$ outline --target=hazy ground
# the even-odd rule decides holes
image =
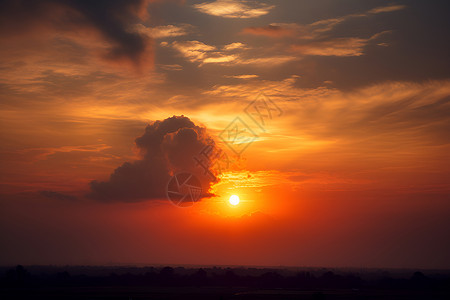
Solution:
[[[209,267],[198,268],[188,267],[93,267],[17,266],[17,267],[0,267],[1,277],[0,299],[414,299],[448,299],[450,295],[450,271],[426,270],[421,271],[407,270],[337,269],[311,268],[275,268]]]

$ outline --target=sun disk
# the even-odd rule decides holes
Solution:
[[[238,196],[236,195],[232,195],[231,197],[230,195],[229,202],[230,204],[235,206],[239,204],[240,200]]]

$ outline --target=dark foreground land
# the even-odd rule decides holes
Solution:
[[[204,268],[164,267],[86,267],[18,266],[13,268],[0,268],[0,299],[157,299],[248,299],[371,299],[427,299],[450,299],[450,272],[442,271],[380,270],[281,268],[226,268],[208,267]]]

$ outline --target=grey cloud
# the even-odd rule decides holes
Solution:
[[[9,37],[15,35],[45,28],[50,28],[56,31],[73,31],[86,28],[96,30],[110,45],[105,57],[112,60],[121,59],[127,59],[137,65],[151,49],[151,40],[146,36],[127,29],[135,23],[145,14],[148,1],[142,0],[99,0],[95,1],[83,0],[67,0],[57,1],[53,0],[35,1],[20,1],[2,0],[0,4],[0,35]]]
[[[161,121],[156,121],[146,127],[144,134],[135,140],[141,159],[131,162],[126,162],[114,170],[108,181],[92,181],[90,185],[91,189],[90,198],[105,202],[114,201],[134,202],[155,199],[164,199],[166,195],[166,187],[171,176],[179,172],[188,172],[195,175],[200,181],[202,185],[204,197],[209,196],[208,189],[217,179],[205,175],[205,170],[198,166],[194,159],[207,145],[214,145],[214,141],[208,134],[205,128],[196,125],[188,118],[184,116],[174,116]],[[212,163],[206,165],[213,174]]]

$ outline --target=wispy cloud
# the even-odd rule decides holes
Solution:
[[[294,87],[299,77],[298,75],[293,75],[280,81],[264,80],[256,80],[248,82],[244,82],[237,84],[216,85],[210,89],[203,92],[205,95],[239,99],[253,100],[256,91],[264,91],[265,94],[271,98],[277,99],[284,98],[290,98],[291,100],[298,99],[303,96],[313,99],[312,95],[315,94],[319,96],[324,96],[322,89],[301,89]],[[327,89],[325,94],[329,94],[331,92]]]
[[[300,45],[292,45],[291,50],[303,55],[330,56],[339,56],[343,57],[348,56],[360,56],[364,54],[364,48],[369,42],[377,39],[382,35],[390,33],[390,31],[385,31],[375,34],[369,38],[338,38],[322,41],[313,42]],[[385,47],[385,44],[380,45]]]
[[[234,0],[218,0],[211,2],[206,2],[199,4],[195,4],[194,7],[199,11],[210,15],[223,17],[226,18],[254,18],[268,14],[270,10],[274,8],[275,6],[262,3],[255,1],[250,1],[242,0],[244,1]]]
[[[331,40],[317,42],[301,45],[294,45],[290,48],[296,52],[303,55],[330,56],[359,56],[363,55],[363,51],[364,47],[370,39],[356,38],[339,38]]]
[[[391,12],[405,9],[408,6],[404,5],[387,5],[389,6],[384,6],[375,8],[368,11],[369,14],[375,14],[387,12]]]
[[[167,65],[159,65],[161,69],[169,71],[179,71],[183,69],[183,67],[181,65],[177,64],[169,64]]]
[[[63,36],[78,41],[83,41],[106,62],[113,64],[128,64],[138,71],[145,71],[153,66],[153,56],[152,39],[147,36],[128,29],[136,22],[145,21],[148,17],[147,7],[150,2],[144,0],[116,2],[115,1],[97,2],[67,1],[59,2],[45,0],[34,3],[31,7],[30,3],[9,1],[2,3],[2,8],[0,12],[0,17],[2,21],[2,28],[10,28],[0,31],[0,38],[19,37],[28,37],[33,36],[33,40],[45,41],[49,36],[61,38]]]
[[[281,65],[290,62],[294,61],[299,60],[299,58],[295,56],[285,55],[275,55],[273,56],[249,57],[240,59],[235,61],[235,64],[246,65],[253,65],[268,66]]]
[[[203,58],[202,64],[215,63],[230,63],[236,60],[238,56],[234,55],[224,55],[218,54],[204,59]]]
[[[257,64],[270,66],[282,64],[291,61],[297,60],[297,57],[290,55],[275,55],[263,56],[247,55],[243,53],[237,53],[229,54],[227,50],[222,51],[218,50],[218,47],[209,45],[199,41],[173,41],[175,42],[161,44],[164,46],[170,46],[179,52],[180,54],[191,62],[197,62],[201,66],[208,64],[235,65],[246,65]],[[247,50],[243,44],[239,43],[232,43],[223,47],[230,49],[230,47],[236,50]]]
[[[247,45],[239,42],[236,42],[228,44],[223,47],[223,50],[228,51],[230,51],[238,49],[248,49]]]
[[[280,23],[273,23],[266,26],[260,27],[248,27],[243,29],[242,33],[256,35],[279,38],[279,37],[292,36],[299,33],[302,28],[301,26],[296,24]]]
[[[266,26],[256,27],[248,27],[243,30],[242,33],[247,34],[258,35],[276,38],[280,38],[288,36],[298,39],[305,39],[305,40],[318,38],[325,33],[329,32],[338,25],[350,19],[355,18],[367,17],[372,15],[397,11],[405,9],[408,6],[402,5],[388,5],[390,6],[385,6],[374,8],[362,13],[350,14],[340,17],[325,19],[308,24],[286,23],[272,23]]]
[[[258,153],[258,159],[268,160],[275,156],[284,172],[296,170],[334,170],[329,179],[324,179],[324,173],[316,177],[323,178],[319,181],[308,179],[308,184],[328,183],[327,189],[342,190],[348,188],[353,189],[358,185],[377,181],[376,188],[389,188],[411,190],[415,186],[439,192],[448,191],[449,187],[445,180],[448,172],[442,173],[442,162],[448,160],[450,143],[449,136],[450,82],[446,80],[421,83],[409,82],[387,82],[347,91],[342,91],[324,87],[304,89],[298,86],[297,77],[291,77],[280,81],[258,80],[242,81],[235,84],[219,85],[205,91],[205,95],[218,99],[231,100],[250,103],[253,99],[255,90],[263,90],[266,95],[284,110],[283,118],[274,120],[270,126],[270,138],[258,140],[257,147],[249,149],[248,156]],[[297,157],[299,162],[283,163],[283,157]]]
[[[372,40],[389,31],[384,31],[376,34],[370,37],[332,37],[332,31],[338,25],[350,19],[366,17],[372,15],[391,12],[401,10],[407,7],[403,5],[391,5],[370,9],[363,13],[351,14],[340,17],[320,20],[306,25],[294,23],[272,23],[265,26],[244,28],[241,33],[259,36],[282,39],[287,44],[286,48],[292,50],[298,54],[303,55],[328,56],[360,56],[364,54],[364,47]],[[388,46],[387,43],[380,42],[379,46]]]
[[[218,85],[204,92],[206,95],[228,99],[238,99],[252,102],[255,90],[263,90],[268,97],[282,106],[285,112],[284,119],[293,121],[292,130],[300,128],[304,135],[317,140],[330,139],[334,141],[338,140],[356,144],[363,140],[369,143],[380,143],[386,150],[390,147],[407,151],[420,150],[420,147],[435,147],[449,145],[449,137],[447,133],[450,127],[448,116],[450,96],[450,81],[446,80],[425,82],[420,84],[411,82],[386,82],[350,91],[340,91],[336,89],[324,87],[312,88],[301,88],[297,86],[298,76],[292,76],[280,81],[260,80],[244,81],[236,84]],[[367,147],[361,143],[357,147]]]
[[[137,24],[132,26],[132,30],[141,34],[146,35],[152,38],[159,39],[163,38],[183,36],[188,34],[193,31],[194,26],[188,24],[172,25],[168,25],[152,27],[147,27],[142,24]]]
[[[251,79],[260,77],[257,75],[250,74],[248,75],[226,75],[223,77],[227,78],[244,79]]]
[[[194,62],[203,61],[206,57],[207,53],[217,49],[216,47],[208,45],[199,41],[175,41],[170,45],[175,49],[180,52],[183,56],[189,59],[189,61]]]
[[[30,153],[34,156],[35,160],[44,160],[48,158],[48,157],[57,153],[83,152],[90,152],[94,153],[97,152],[101,152],[107,149],[111,149],[111,146],[104,144],[96,144],[92,145],[72,146],[51,147],[45,148],[29,148],[16,151],[19,154],[25,154]]]

